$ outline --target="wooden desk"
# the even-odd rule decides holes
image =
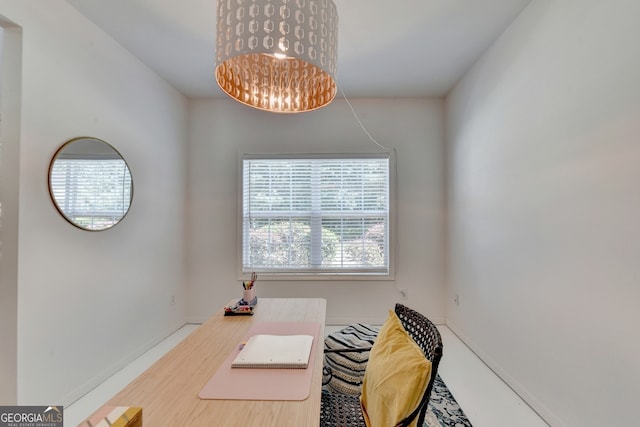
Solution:
[[[230,353],[237,347],[241,338],[255,322],[317,322],[321,324],[320,337],[324,337],[326,303],[325,299],[260,299],[253,316],[225,316],[222,308],[207,321],[109,401],[106,405],[123,406],[139,406],[143,408],[143,427],[247,426],[266,427],[284,427],[319,426],[323,355],[323,345],[317,345],[310,397],[303,401],[251,401],[229,400],[200,400],[198,394]]]

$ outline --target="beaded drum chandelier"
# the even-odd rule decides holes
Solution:
[[[267,111],[289,113],[305,112],[320,108],[330,103],[336,95],[336,85],[334,77],[336,71],[338,19],[336,7],[332,0],[218,0],[217,31],[216,80],[221,89],[231,97],[244,104]]]

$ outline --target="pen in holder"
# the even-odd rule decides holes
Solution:
[[[251,275],[251,280],[247,282],[243,282],[243,296],[242,301],[249,304],[253,303],[256,298],[255,285],[257,279],[257,275],[254,271]]]
[[[255,288],[252,288],[248,289],[244,289],[243,292],[243,300],[246,302],[251,302],[256,296]]]

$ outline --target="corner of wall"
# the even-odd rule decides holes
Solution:
[[[17,355],[18,343],[17,327],[18,283],[18,237],[19,187],[19,163],[21,116],[22,29],[0,14],[0,341],[3,345],[0,354],[0,404],[16,404],[18,397]]]

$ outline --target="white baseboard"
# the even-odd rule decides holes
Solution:
[[[355,323],[362,323],[374,325],[382,325],[386,320],[386,316],[383,317],[379,316],[373,317],[329,317],[325,320],[327,325],[349,325]],[[433,323],[437,325],[445,325],[445,318],[436,317],[432,318],[429,317],[429,320]]]
[[[446,326],[485,364],[508,386],[548,424],[555,427],[567,427],[567,424],[558,417],[541,402],[512,376],[502,368],[472,340],[466,335],[462,331],[457,325],[450,320],[446,320]]]
[[[64,406],[68,406],[85,395],[119,371],[156,345],[183,326],[184,324],[177,327],[169,328],[136,348],[128,354],[124,356],[114,363],[102,370],[97,374],[62,397],[58,401]]]
[[[206,322],[210,317],[203,317],[195,316],[197,317],[192,317],[187,320],[186,324],[202,324]]]
[[[348,325],[356,323],[361,323],[375,325],[382,325],[386,319],[385,317],[379,317],[329,317],[325,320],[326,325]]]

